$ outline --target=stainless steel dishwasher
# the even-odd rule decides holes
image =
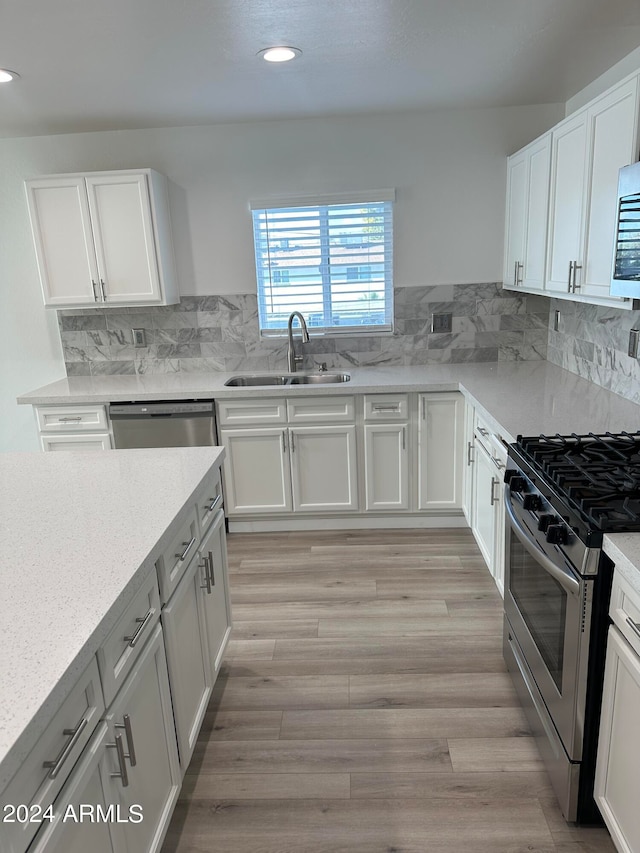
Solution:
[[[136,402],[110,404],[109,415],[112,423],[115,449],[216,445],[215,417],[213,400],[206,401],[157,401],[145,403]]]

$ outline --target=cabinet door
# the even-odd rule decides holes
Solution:
[[[111,438],[109,433],[88,433],[83,435],[78,433],[71,435],[40,435],[43,452],[66,451],[86,451],[111,450]]]
[[[113,790],[107,758],[108,727],[102,723],[87,746],[56,801],[53,808],[53,818],[51,822],[45,821],[33,844],[29,849],[30,853],[88,853],[113,853],[124,849],[119,843],[119,828],[114,814],[110,815],[109,808],[113,808]],[[107,818],[97,819],[98,810]],[[123,819],[129,817],[128,813],[120,815]]]
[[[523,268],[521,272],[521,284],[524,289],[544,291],[545,282],[545,271],[550,175],[551,147],[551,134],[549,133],[527,148],[526,216],[523,257]]]
[[[93,230],[101,292],[105,302],[159,304],[162,300],[147,177],[143,174],[113,174],[86,178],[89,206]]]
[[[122,812],[127,813],[132,805],[140,806],[145,819],[140,823],[120,824],[127,850],[155,853],[160,847],[178,795],[181,779],[163,639],[161,626],[157,626],[109,711],[106,718],[112,743],[116,736],[120,736],[128,757],[124,758],[127,778],[114,779],[114,803],[119,804]],[[110,749],[111,773],[121,772],[116,749]]]
[[[64,176],[56,178],[41,179],[27,182],[26,187],[31,224],[45,305],[63,308],[67,305],[93,305],[99,299],[98,286],[98,274],[85,183],[83,177]]]
[[[616,298],[609,295],[618,200],[618,171],[623,166],[635,162],[637,153],[638,99],[638,78],[636,77],[598,101],[588,112],[591,157],[588,186],[589,190],[586,215],[584,264],[577,274],[577,292],[584,295],[604,297],[613,302]]]
[[[524,253],[526,210],[527,157],[526,152],[522,151],[508,158],[507,165],[506,231],[505,236],[505,252],[503,278],[504,286],[508,288],[517,287],[521,281],[521,272],[524,261]]]
[[[640,660],[615,627],[609,629],[595,784],[595,799],[618,850],[622,853],[636,853],[640,848],[640,812],[638,808],[638,792],[640,788],[640,737],[638,726],[640,715]]]
[[[290,441],[293,505],[294,511],[315,511],[356,510],[358,506],[357,482],[356,437],[354,425],[344,426],[294,427],[289,430]]]
[[[420,414],[418,436],[418,505],[420,509],[460,509],[462,504],[463,433],[464,423],[464,398],[459,392],[452,393],[427,393],[419,396]]]
[[[212,689],[203,598],[204,574],[203,561],[199,554],[195,554],[187,571],[162,612],[162,619],[169,677],[181,768],[185,772],[192,755]]]
[[[546,290],[555,292],[568,293],[570,289],[570,263],[582,264],[583,205],[586,169],[587,113],[583,111],[574,117],[562,123],[552,134],[552,153],[551,186],[548,240],[548,257]]]
[[[408,423],[402,424],[387,424],[365,425],[364,429],[365,481],[365,509],[370,510],[406,510],[409,506]]]
[[[244,429],[232,430],[224,429],[220,431],[221,440],[226,452],[224,464],[225,501],[229,515],[265,512],[288,512],[292,509],[290,478],[290,469],[286,430],[279,428],[264,429]]]
[[[201,550],[207,565],[205,571],[209,572],[209,580],[200,586],[204,603],[205,621],[211,684],[215,682],[222,658],[230,636],[232,623],[228,584],[228,569],[224,520],[224,513],[220,511],[201,546]]]
[[[480,443],[476,441],[475,446],[473,503],[472,520],[472,531],[489,570],[493,566],[495,546],[495,516],[492,498],[495,493],[495,468],[488,453],[484,449]]]
[[[463,511],[469,525],[471,525],[472,519],[471,514],[472,510],[473,496],[472,492],[473,486],[474,464],[475,449],[474,444],[474,407],[465,401],[464,410],[464,460],[463,483],[463,500],[462,505]]]

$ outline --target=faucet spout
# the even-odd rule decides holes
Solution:
[[[288,338],[288,345],[287,354],[288,368],[289,372],[296,372],[298,364],[302,363],[303,357],[295,354],[293,338],[293,330],[292,325],[295,318],[298,318],[300,326],[302,343],[309,343],[309,335],[305,319],[299,311],[293,311],[288,318],[287,330]]]

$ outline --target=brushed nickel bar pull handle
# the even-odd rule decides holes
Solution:
[[[570,260],[569,264],[568,285],[568,292],[572,292],[572,284],[573,266],[574,262]]]
[[[522,283],[522,279],[521,279],[519,274],[520,270],[523,270],[524,266],[522,262],[516,262],[516,286],[520,286]]]
[[[499,499],[495,496],[494,491],[495,485],[499,485],[499,480],[498,480],[492,476],[491,480],[491,484],[490,505],[493,506]]]
[[[101,278],[100,280],[100,284],[102,295],[102,299],[103,301],[107,301],[105,289],[105,283]]]
[[[146,615],[143,617],[137,617],[135,621],[140,624],[135,633],[131,636],[124,636],[124,641],[128,642],[130,647],[135,647],[143,631],[144,631],[155,612],[155,608],[150,608]]]
[[[98,286],[96,282],[92,279],[91,284],[92,282],[93,293],[94,297],[94,301],[97,302],[99,301],[99,297],[98,295],[97,288]]]
[[[471,442],[467,442],[467,466],[469,466],[473,463],[472,454],[473,446]]]
[[[295,443],[294,434],[295,433],[291,432],[289,433],[289,437],[291,452],[295,452]]]
[[[492,460],[494,464],[499,470],[503,470],[505,468],[505,464],[497,458],[495,456],[491,456]]]
[[[76,745],[88,723],[87,717],[83,717],[74,729],[64,729],[63,734],[70,738],[55,760],[43,762],[43,768],[50,768],[48,779],[56,779],[63,765]]]
[[[386,411],[394,412],[398,412],[400,407],[396,404],[392,405],[373,405],[372,410],[376,412],[388,412]]]
[[[118,759],[118,764],[120,769],[120,773],[112,773],[110,774],[112,778],[120,778],[122,782],[122,787],[128,787],[129,783],[126,765],[126,756],[122,742],[122,735],[118,733],[115,737],[115,742],[112,744],[107,744],[107,748],[115,748]]]
[[[517,287],[518,281],[518,261],[515,261],[514,272],[514,287]]]
[[[210,571],[210,575],[211,585],[215,586],[214,563],[213,555],[212,551],[208,551],[208,555]]]
[[[402,426],[402,451],[406,450],[406,427]]]
[[[489,431],[486,429],[482,427],[478,426],[477,428],[479,433],[483,436],[485,437],[489,435]]]
[[[207,594],[211,594],[212,589],[210,573],[208,559],[205,555],[203,558],[204,563],[199,567],[204,568],[205,572],[204,579],[205,583],[200,585],[201,590],[206,588]]]
[[[627,624],[631,627],[638,637],[640,637],[640,624],[635,622],[630,618],[632,617],[627,616],[626,619]]]
[[[82,420],[82,416],[65,416],[58,418],[58,422],[64,423],[69,422],[79,422]]]
[[[205,508],[208,512],[212,512],[218,504],[222,498],[222,494],[218,494],[215,498],[211,499],[211,503],[207,506]]]
[[[426,397],[422,395],[422,402],[421,400],[422,406],[422,419],[425,420],[426,418]]]
[[[128,751],[128,756],[131,766],[136,766],[137,761],[136,758],[135,749],[131,725],[130,716],[127,714],[123,714],[123,724],[115,724],[115,729],[124,729],[127,742]]]
[[[282,436],[282,450],[284,454],[286,451],[286,441],[285,432],[283,429]]]
[[[187,554],[190,550],[196,541],[195,535],[189,542],[183,542],[182,545],[186,546],[182,554],[176,554],[174,555],[181,563],[185,559]]]
[[[574,261],[573,268],[573,294],[578,289],[582,286],[577,283],[577,270],[582,269],[582,265],[579,265],[577,261]]]

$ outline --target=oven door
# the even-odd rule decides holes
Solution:
[[[522,508],[522,502],[512,495],[508,486],[505,494],[506,520],[506,543],[505,614],[527,665],[570,761],[580,761],[582,754],[583,728],[589,641],[592,583],[577,575],[558,546],[549,545],[536,528],[534,516]]]

